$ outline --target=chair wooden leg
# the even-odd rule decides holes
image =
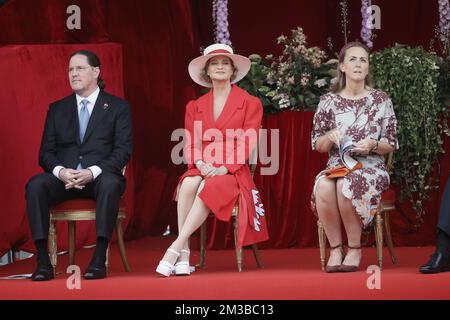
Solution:
[[[320,259],[322,270],[325,271],[326,257],[326,236],[325,231],[321,222],[319,220],[317,221],[318,231],[319,244],[320,254]]]
[[[385,232],[385,237],[386,241],[389,251],[393,265],[397,263],[397,258],[395,254],[394,249],[391,233],[390,226],[389,212],[386,211],[384,214],[384,223],[386,234]]]
[[[381,269],[383,265],[383,218],[382,218],[380,210],[377,210],[377,212],[375,218],[375,233],[376,247],[378,262],[378,264],[380,268]]]
[[[255,244],[253,244],[252,247],[253,253],[258,267],[260,268],[264,268],[264,266],[261,259],[258,248],[259,247]]]
[[[199,267],[200,269],[204,269],[205,268],[205,264],[206,246],[206,239],[207,225],[207,221],[206,221],[201,225],[200,230],[200,258]]]
[[[54,273],[54,275],[56,275],[57,257],[57,236],[56,232],[55,221],[50,220],[49,233],[49,254]]]
[[[75,221],[68,221],[68,228],[69,248],[69,265],[74,265],[75,263],[74,258],[75,260],[75,256],[76,236],[76,226]]]
[[[241,272],[242,270],[242,247],[239,247],[238,244],[238,218],[236,215],[234,218],[234,236],[235,248],[237,264],[238,271]]]
[[[127,273],[131,271],[131,269],[129,265],[125,249],[124,241],[123,236],[123,232],[121,224],[121,220],[118,219],[116,223],[116,232],[118,245],[123,265]]]

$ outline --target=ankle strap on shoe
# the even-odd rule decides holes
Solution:
[[[330,246],[330,249],[335,249],[344,247],[343,246],[342,242],[341,244],[339,244],[335,246]]]
[[[347,245],[346,247],[349,249],[361,249],[361,245],[357,246],[351,246]]]
[[[183,249],[179,251],[185,253],[189,254],[190,252],[190,250],[188,249]]]

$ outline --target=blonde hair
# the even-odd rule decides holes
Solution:
[[[337,66],[337,78],[335,82],[331,86],[330,91],[334,93],[338,93],[339,92],[346,87],[346,78],[345,73],[340,70],[340,64],[344,62],[346,51],[351,48],[355,47],[359,47],[364,49],[367,53],[370,58],[370,50],[365,44],[358,42],[350,42],[343,47],[340,51],[339,56],[339,62]],[[365,79],[365,85],[369,87],[373,87],[373,82],[372,77],[370,71],[370,64],[369,66],[369,72]]]

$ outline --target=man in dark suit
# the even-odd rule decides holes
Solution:
[[[100,61],[94,53],[86,50],[81,50],[72,54],[69,64],[68,75],[73,94],[51,104],[48,111],[39,154],[39,163],[45,172],[32,177],[26,185],[26,193],[27,209],[31,231],[37,250],[37,267],[32,276],[32,281],[45,281],[53,278],[53,271],[48,254],[49,207],[56,203],[75,198],[91,198],[96,200],[96,249],[84,275],[84,279],[98,279],[106,277],[106,252],[117,217],[120,198],[125,189],[125,179],[121,173],[129,158],[132,150],[132,125],[130,108],[127,102],[103,91],[104,85],[100,77]]]
[[[437,237],[436,250],[427,263],[419,268],[419,272],[426,274],[436,273],[450,271],[450,178],[448,178],[444,192],[442,197],[442,201],[439,216],[439,221],[437,227]]]

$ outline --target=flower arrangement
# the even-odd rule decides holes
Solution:
[[[271,56],[266,57],[269,62],[271,62],[270,69],[267,75],[266,81],[269,86],[264,86],[259,90],[271,99],[274,108],[279,110],[288,109],[311,111],[315,110],[318,104],[320,97],[328,90],[331,80],[335,75],[335,69],[337,61],[333,60],[325,63],[325,52],[317,47],[307,47],[306,37],[301,26],[293,30],[290,38],[282,35],[277,39],[279,44],[284,45],[284,49],[281,55],[276,59]]]

